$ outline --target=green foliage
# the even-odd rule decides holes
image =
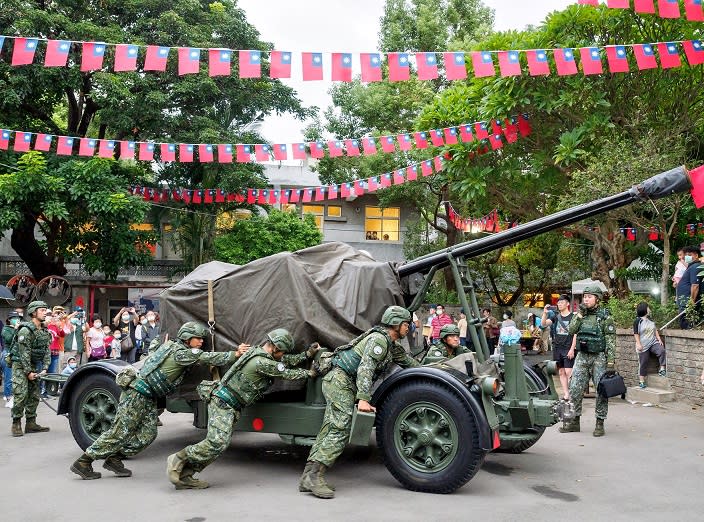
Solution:
[[[322,240],[322,234],[317,227],[313,215],[304,215],[302,220],[296,213],[271,210],[267,216],[256,215],[250,218],[237,221],[232,229],[218,236],[215,240],[214,246],[217,259],[236,264],[245,264],[253,260],[285,251],[295,251],[319,244]]]
[[[636,308],[639,303],[644,301],[648,303],[651,311],[651,318],[659,328],[669,321],[679,313],[677,305],[671,299],[664,306],[650,296],[637,294],[629,294],[622,298],[613,298],[609,299],[606,305],[619,328],[627,328],[632,329],[633,323],[636,318]],[[672,326],[678,327],[678,324]]]

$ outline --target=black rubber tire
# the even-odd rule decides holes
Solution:
[[[478,429],[470,406],[463,398],[442,383],[425,380],[413,382],[404,382],[388,393],[382,404],[377,405],[377,419],[376,440],[386,466],[390,473],[406,488],[412,491],[446,494],[453,492],[471,480],[483,464],[486,452],[480,448]],[[447,466],[437,472],[425,472],[419,471],[410,466],[399,453],[394,442],[394,423],[404,409],[419,401],[431,403],[445,410],[455,422],[459,442],[456,454]],[[483,412],[478,412],[479,418],[483,419]]]
[[[114,377],[102,373],[86,375],[76,387],[70,400],[69,419],[70,428],[76,443],[84,450],[96,440],[99,433],[94,436],[87,432],[82,424],[80,416],[87,398],[95,392],[101,392],[110,396],[114,402],[114,411],[116,411],[121,392],[120,388],[115,382]],[[102,431],[106,431],[110,427],[110,423],[106,421],[101,423]]]

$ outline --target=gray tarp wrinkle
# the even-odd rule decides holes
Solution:
[[[676,193],[688,192],[691,186],[684,166],[680,166],[652,177],[635,186],[630,189],[630,193],[634,196],[640,199],[656,199],[669,196]]]

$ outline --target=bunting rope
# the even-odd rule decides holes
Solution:
[[[660,18],[673,19],[681,18],[680,6],[678,0],[657,0],[658,11],[657,13]],[[698,22],[704,22],[704,12],[702,9],[702,0],[684,0],[685,15],[687,20]],[[636,13],[641,14],[656,14],[655,4],[654,0],[633,0],[633,6]],[[606,7],[618,9],[630,9],[630,0],[606,0]],[[601,5],[599,0],[578,0],[577,4],[593,6],[597,7]]]

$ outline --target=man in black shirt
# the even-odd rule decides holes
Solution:
[[[687,265],[687,269],[680,280],[676,288],[676,300],[680,313],[684,312],[689,303],[696,303],[699,297],[699,281],[698,274],[701,264],[699,261],[700,252],[698,248],[694,246],[686,246],[684,249],[684,261]],[[686,315],[682,314],[680,317],[680,326],[683,330],[692,328],[687,320]]]

